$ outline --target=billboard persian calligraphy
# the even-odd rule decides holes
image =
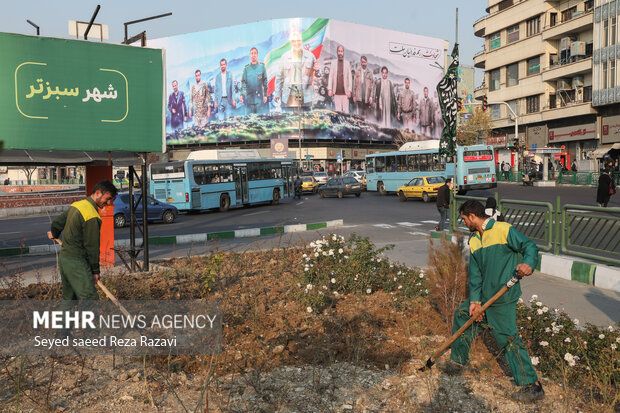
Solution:
[[[439,139],[443,125],[435,87],[443,75],[446,44],[444,40],[322,18],[278,19],[187,34],[149,41],[149,46],[165,49],[167,57],[166,80],[166,140],[168,145],[180,145],[223,142],[243,142],[285,137],[298,137],[300,132],[308,139],[391,141],[400,135],[413,135],[414,139]]]

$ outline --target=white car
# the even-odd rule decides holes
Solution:
[[[358,170],[347,170],[343,175],[343,177],[352,177],[356,179],[359,183],[362,183],[363,177],[365,173],[364,171]]]
[[[315,179],[318,183],[321,186],[327,183],[327,182],[329,178],[327,173],[325,172],[314,172],[313,175]]]

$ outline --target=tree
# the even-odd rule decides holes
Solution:
[[[36,171],[36,167],[24,166],[22,169],[27,177],[27,180],[28,184],[31,184],[32,180],[32,176],[35,171]]]
[[[492,128],[492,123],[490,111],[482,111],[479,107],[475,107],[474,111],[468,119],[461,119],[457,127],[457,144],[461,146],[476,144],[481,140],[486,142],[486,138],[490,136]]]

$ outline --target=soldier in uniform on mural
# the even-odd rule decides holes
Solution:
[[[178,84],[177,80],[173,80],[172,83],[173,93],[170,94],[168,102],[168,108],[171,114],[171,127],[174,131],[183,127],[183,122],[187,121],[187,107],[184,96],[183,92],[178,90]]]
[[[250,58],[251,62],[244,67],[242,78],[242,94],[240,100],[243,104],[245,100],[246,110],[246,115],[251,113],[258,114],[264,113],[267,100],[267,76],[264,63],[258,61],[258,50],[254,46],[250,51]]]
[[[414,130],[413,126],[416,119],[417,106],[414,93],[410,88],[410,79],[406,77],[404,82],[405,88],[399,95],[398,100],[398,112],[397,119],[402,120],[404,128],[410,131]]]
[[[433,136],[432,134],[434,125],[435,114],[435,110],[434,105],[432,101],[428,96],[428,87],[424,87],[423,91],[425,96],[420,100],[419,105],[419,121],[421,129],[421,133],[429,138]]]
[[[375,95],[378,110],[377,113],[377,119],[382,127],[387,128],[391,128],[391,117],[396,112],[395,108],[396,104],[392,82],[388,78],[388,69],[384,65],[381,70],[382,76],[376,83],[376,90]]]
[[[434,92],[435,97],[434,102],[434,117],[433,134],[436,139],[440,139],[443,132],[444,124],[442,116],[441,108],[439,102],[437,91]]]
[[[194,119],[194,122],[196,126],[204,127],[206,124],[211,114],[211,101],[208,87],[205,82],[201,80],[201,72],[199,69],[195,71],[195,78],[196,82],[191,86],[191,93],[189,111],[189,117]]]
[[[349,113],[349,99],[351,96],[352,81],[350,63],[344,59],[344,47],[340,44],[337,48],[337,60],[332,63],[328,83],[328,96],[333,96],[334,100],[335,110],[338,112]]]
[[[280,67],[276,74],[274,95],[274,99],[276,103],[287,109],[301,106],[308,107],[312,104],[313,98],[313,88],[312,84],[315,73],[318,69],[318,63],[314,55],[309,51],[302,48],[302,34],[298,31],[293,31],[290,36],[291,49],[282,56],[281,60]]]
[[[362,55],[360,59],[361,67],[358,67],[355,72],[353,86],[353,101],[357,104],[358,114],[365,118],[368,121],[371,116],[371,108],[373,104],[373,97],[375,93],[375,83],[372,71],[367,66],[367,57]]]

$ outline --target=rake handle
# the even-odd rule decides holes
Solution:
[[[519,281],[522,277],[515,275],[490,299],[475,313],[470,318],[457,332],[453,334],[451,338],[440,347],[427,361],[424,367],[418,370],[423,371],[433,366],[438,358],[445,353],[454,341],[468,329],[482,313],[496,301],[507,291]]]

